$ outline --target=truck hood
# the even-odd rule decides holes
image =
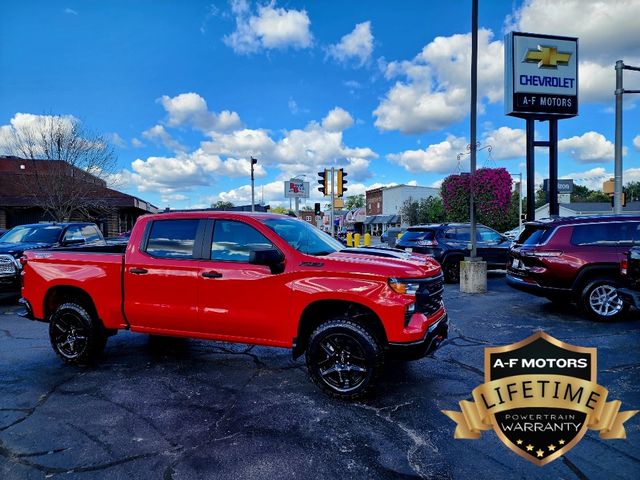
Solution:
[[[0,254],[9,254],[15,256],[19,256],[23,254],[27,250],[48,248],[54,246],[54,244],[48,243],[26,243],[24,242],[18,243],[0,242]]]
[[[324,263],[323,269],[328,270],[333,269],[346,271],[354,273],[370,274],[388,277],[407,278],[418,278],[429,277],[437,274],[440,270],[440,265],[434,260],[425,256],[421,258],[414,256],[407,260],[369,255],[361,254],[354,254],[343,252],[337,252],[323,257],[313,257],[318,259],[317,261]]]

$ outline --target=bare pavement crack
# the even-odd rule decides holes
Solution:
[[[411,440],[412,444],[407,451],[407,461],[411,469],[421,478],[433,478],[433,472],[426,471],[423,465],[416,459],[416,454],[420,448],[425,447],[429,448],[433,453],[438,454],[439,450],[432,442],[422,436],[417,432],[404,424],[393,419],[391,415],[396,412],[400,408],[411,404],[413,402],[406,402],[401,404],[378,408],[361,403],[354,403],[355,407],[374,412],[376,416],[384,420],[400,430]]]

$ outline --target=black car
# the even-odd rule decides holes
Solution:
[[[442,266],[446,282],[455,283],[459,281],[460,271],[460,261],[470,254],[470,223],[448,223],[446,224],[437,224],[421,225],[409,227],[396,244],[396,248],[429,255],[434,257]],[[487,269],[506,269],[511,241],[505,236],[486,226],[479,224],[477,228],[477,253],[487,264]]]
[[[20,290],[20,274],[21,266],[18,260],[26,250],[56,248],[89,244],[104,244],[105,242],[101,232],[94,223],[77,223],[41,223],[16,226],[0,237],[0,293],[18,294]]]
[[[617,290],[618,297],[625,303],[640,309],[640,247],[633,247],[627,254],[627,258],[622,262],[621,269],[622,276],[625,280],[625,287]]]

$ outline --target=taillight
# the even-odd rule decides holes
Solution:
[[[437,246],[437,241],[433,240],[418,240],[416,243],[416,245],[421,246]]]
[[[559,251],[536,251],[532,252],[523,252],[524,257],[525,256],[540,257],[557,257],[561,256],[563,252]]]
[[[627,275],[628,263],[627,259],[625,259],[620,262],[620,271],[621,275]]]

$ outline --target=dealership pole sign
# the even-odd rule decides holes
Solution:
[[[299,179],[291,179],[284,182],[284,194],[285,198],[309,198],[309,183]]]
[[[578,114],[578,42],[576,38],[512,32],[508,34],[505,44],[505,114],[515,116],[552,116],[570,117]]]
[[[527,220],[531,221],[535,220],[535,147],[547,147],[549,151],[549,213],[551,217],[559,216],[558,189],[558,134],[557,123],[559,119],[574,117],[578,114],[578,38],[516,32],[511,32],[505,38],[505,96],[504,101],[506,114],[526,119],[526,168],[527,172],[526,213]],[[548,140],[535,141],[535,120],[540,121],[548,121],[549,127]]]

